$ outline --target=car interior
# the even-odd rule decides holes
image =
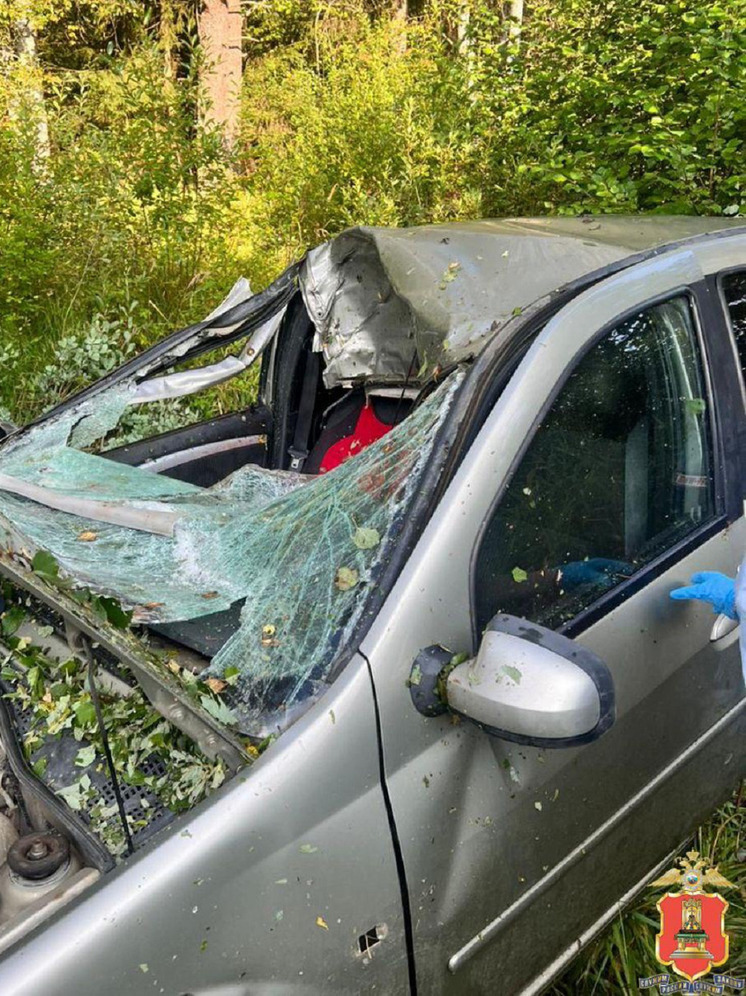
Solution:
[[[420,392],[412,385],[356,385],[329,389],[324,386],[322,354],[312,349],[314,328],[299,293],[291,303],[275,340],[271,343],[262,363],[258,403],[243,411],[234,412],[122,446],[106,449],[104,455],[113,460],[144,468],[203,487],[209,487],[249,463],[272,470],[294,470],[309,475],[325,473],[382,436],[406,417]]]

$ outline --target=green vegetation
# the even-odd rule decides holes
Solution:
[[[596,211],[738,212],[745,196],[743,138],[746,119],[746,0],[717,4],[686,0],[647,4],[618,0],[599,5],[583,0],[537,0],[528,4],[519,45],[499,4],[486,0],[431,0],[415,5],[419,15],[403,22],[385,0],[251,0],[246,13],[246,63],[239,133],[229,150],[217,129],[197,118],[199,59],[192,18],[194,5],[186,0],[137,4],[123,0],[13,0],[0,16],[0,158],[0,405],[22,421],[170,329],[204,314],[242,272],[260,287],[308,247],[352,224],[400,224],[514,214]],[[13,21],[27,9],[37,32],[34,62],[9,56]],[[228,403],[219,391],[212,403],[220,410]]]
[[[124,853],[125,837],[116,806],[99,797],[90,776],[95,767],[103,770],[103,743],[87,681],[87,669],[77,658],[62,662],[51,659],[27,638],[12,635],[25,614],[11,609],[2,615],[3,640],[14,649],[14,656],[3,663],[0,676],[16,689],[6,696],[31,717],[22,748],[37,774],[44,781],[49,745],[61,737],[72,737],[81,745],[74,764],[81,769],[79,776],[63,787],[55,786],[55,790],[75,811],[84,811],[93,830],[115,856]],[[225,780],[226,771],[223,762],[208,760],[188,738],[155,711],[136,686],[125,697],[100,692],[102,713],[117,773],[124,784],[150,790],[161,804],[174,812],[190,809]],[[162,773],[153,775],[153,764],[162,766]],[[137,831],[141,825],[132,822],[130,830]]]
[[[670,0],[640,4],[639,0],[528,0],[520,36],[497,0],[420,0],[407,21],[395,0],[246,0],[246,63],[239,134],[229,149],[218,130],[198,117],[200,65],[192,0],[5,0],[0,21],[0,407],[21,422],[112,368],[166,331],[204,315],[242,273],[259,288],[310,246],[352,224],[393,225],[516,214],[601,212],[738,213],[746,201],[746,0]],[[655,897],[651,894],[613,924],[552,991],[558,994],[633,992],[637,976],[654,973]],[[746,826],[739,795],[699,832],[698,846],[743,890],[746,873],[736,858]],[[154,429],[170,428],[186,416],[220,412],[253,398],[255,379],[216,391],[203,408],[164,407]],[[35,40],[34,58],[13,55],[13,36],[21,22],[31,26]],[[733,939],[745,936],[746,916],[740,895],[730,894]],[[730,971],[746,973],[746,952],[735,943]],[[79,678],[71,668],[60,683],[72,686]]]

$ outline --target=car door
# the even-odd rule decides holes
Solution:
[[[629,895],[724,795],[742,768],[743,686],[735,634],[711,643],[714,618],[706,606],[684,606],[669,599],[669,592],[700,568],[733,572],[746,542],[746,528],[720,431],[704,323],[714,306],[693,253],[684,248],[612,276],[575,298],[546,325],[516,370],[466,456],[363,646],[376,684],[387,782],[408,887],[417,978],[421,992],[510,993],[537,991],[588,935],[616,913],[616,901]],[[436,645],[473,655],[483,626],[499,611],[521,615],[571,636],[605,660],[616,686],[617,721],[604,738],[581,747],[553,750],[497,739],[468,722],[419,715],[405,686],[422,648]]]

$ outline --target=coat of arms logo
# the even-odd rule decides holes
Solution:
[[[728,889],[736,887],[714,867],[710,867],[697,851],[689,851],[684,858],[678,859],[678,864],[652,883],[655,887],[678,890],[668,892],[657,904],[661,919],[661,926],[656,938],[656,956],[663,965],[669,967],[686,981],[676,982],[666,975],[638,980],[643,990],[657,985],[661,994],[679,992],[702,992],[723,993],[729,988],[744,989],[744,980],[718,974],[708,980],[695,983],[713,969],[725,964],[729,955],[729,937],[725,929],[725,915],[730,904],[717,892],[706,892],[706,888]]]

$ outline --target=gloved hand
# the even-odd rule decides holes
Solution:
[[[566,589],[571,590],[585,584],[598,584],[607,582],[615,575],[630,576],[634,571],[632,565],[621,561],[602,558],[593,558],[588,560],[571,562],[558,568],[561,573],[559,580],[560,585]]]
[[[706,571],[693,574],[691,578],[692,585],[675,589],[670,592],[670,598],[677,600],[690,599],[708,602],[712,605],[715,614],[723,614],[734,620],[739,619],[735,605],[735,583],[733,579],[719,572]]]

